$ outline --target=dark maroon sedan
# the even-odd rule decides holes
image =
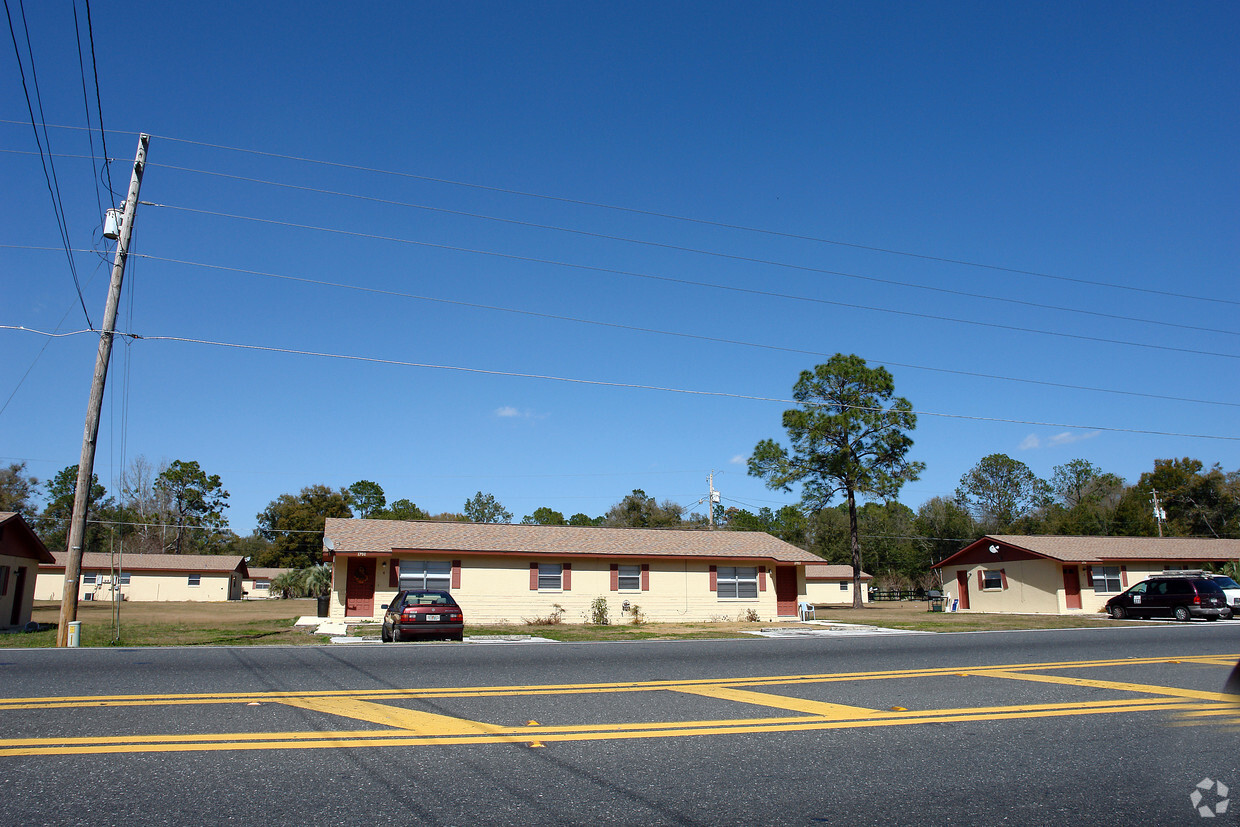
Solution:
[[[385,611],[381,633],[382,642],[399,641],[423,638],[444,638],[461,642],[463,638],[463,611],[448,592],[439,590],[405,590],[398,592],[391,603],[383,607]]]

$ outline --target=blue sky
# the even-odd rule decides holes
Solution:
[[[886,366],[920,415],[912,455],[928,468],[899,498],[911,507],[954,490],[962,474],[988,453],[1009,453],[1043,476],[1078,456],[1134,482],[1158,458],[1189,456],[1240,469],[1236,264],[1240,254],[1240,57],[1234,47],[1240,12],[1233,3],[520,3],[241,4],[91,3],[91,7],[113,187],[124,190],[139,131],[153,134],[139,212],[119,328],[148,338],[116,345],[95,470],[110,490],[131,458],[196,460],[231,492],[230,524],[244,535],[270,500],[316,482],[340,487],[367,478],[433,512],[459,509],[476,490],[491,492],[519,518],[539,507],[598,515],[634,488],[688,505],[704,495],[709,471],[726,504],[753,509],[797,501],[746,476],[744,459],[760,439],[784,437],[779,421],[799,372],[844,351]],[[11,42],[0,59],[0,165],[9,207],[0,237],[0,325],[66,332],[87,327],[57,229]],[[77,461],[97,335],[47,337],[0,327],[0,462],[22,461],[41,479]],[[71,2],[25,4],[40,100],[87,312],[100,324],[108,280],[92,166]],[[21,21],[17,40],[32,84]]]

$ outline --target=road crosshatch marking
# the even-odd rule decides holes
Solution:
[[[1208,690],[1088,678],[1059,673],[1084,669],[1169,664],[1189,670],[1219,669],[1220,682],[1238,655],[1191,655],[1182,657],[1137,658],[781,676],[520,686],[61,697],[0,699],[0,716],[34,710],[277,704],[322,716],[327,727],[342,719],[369,724],[378,728],[298,731],[244,731],[220,733],[88,736],[51,738],[21,737],[0,739],[0,757],[116,753],[433,746],[508,743],[540,748],[556,742],[767,733],[1141,712],[1170,713],[1178,725],[1240,724],[1240,696]],[[756,706],[767,711],[768,716],[695,720],[546,725],[530,720],[517,709],[520,725],[505,725],[396,705],[399,701],[575,696],[669,692],[735,705],[738,715],[752,715]],[[879,681],[927,681],[939,678],[965,678],[1017,684],[1037,683],[1102,693],[1103,697],[1069,701],[931,709],[895,707],[874,708],[782,694],[777,689]],[[0,731],[16,731],[6,722]],[[789,713],[770,716],[770,709]]]

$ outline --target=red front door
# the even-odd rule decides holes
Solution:
[[[775,587],[778,616],[797,616],[797,579],[796,568],[792,566],[777,566],[775,574]]]
[[[959,596],[959,609],[969,610],[968,573],[962,570],[957,572],[957,576]]]
[[[376,561],[368,558],[349,558],[347,563],[346,584],[346,598],[345,617],[369,617],[373,615],[376,577]]]
[[[1075,566],[1065,566],[1063,571],[1066,605],[1066,609],[1082,609],[1080,591],[1080,582],[1078,570]]]

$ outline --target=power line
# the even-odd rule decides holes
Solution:
[[[167,136],[155,136],[167,141],[332,167],[380,174],[491,192],[627,213],[699,225],[844,247],[848,248],[1020,275],[1167,297],[1240,305],[1240,300],[1206,297],[1116,283],[1096,281],[962,259],[952,258],[825,238],[690,217],[674,214],[549,195],[351,164],[313,159],[299,156],[229,146]]]
[[[396,206],[535,229],[555,231],[608,241],[614,241],[774,267],[967,298],[971,298],[1057,312],[1072,313],[1105,319],[1141,323],[1191,331],[1240,336],[1240,331],[1205,327],[1063,306],[1044,304],[1027,300],[995,296],[862,274],[852,273],[659,242],[484,214],[344,192],[225,173],[164,164],[157,164],[164,169],[213,176],[312,193],[359,200],[390,206]]]
[[[831,356],[831,353],[680,332],[643,327],[450,299],[283,274],[157,256],[131,254],[149,260],[258,276],[301,283],[492,311],[653,334],[812,356]],[[1023,383],[1065,389],[1122,395],[1168,401],[1236,407],[1240,407],[1240,403],[1196,399],[1061,383],[925,366],[872,358],[868,361],[890,366],[978,378]]]
[[[24,64],[16,35],[8,0],[4,0],[6,15],[19,68],[23,91],[31,119],[30,124],[33,130],[47,185],[53,204],[54,213],[79,301],[89,327],[93,328],[93,324],[87,311],[71,249],[68,231],[68,223],[64,213],[63,202],[60,193],[45,120],[43,116],[36,71],[23,2],[19,0],[19,9],[21,13],[31,71],[31,81],[35,89],[35,99],[38,103],[39,115],[37,122],[26,80]],[[40,140],[38,124],[43,126],[43,139]],[[43,147],[44,141],[48,144],[46,156]]]
[[[429,248],[483,255],[529,263],[550,265],[603,273],[614,274],[761,296],[787,299],[922,319],[1100,343],[1239,360],[1240,355],[1187,348],[1036,329],[970,319],[965,319],[810,297],[711,283],[616,269],[429,242],[392,236],[333,228],[182,206],[142,201],[141,205],[297,229],[310,230],[373,240],[387,241]]]
[[[116,335],[144,341],[167,341],[243,350],[334,359],[372,364],[440,370],[492,376],[562,382],[572,384],[635,390],[646,390],[695,396],[800,405],[796,400],[723,391],[696,390],[634,383],[628,383],[451,365],[445,365],[299,349],[218,341],[185,337],[123,333],[118,331]],[[901,411],[920,416],[1079,430],[1231,441],[1240,441],[1240,436],[1183,433],[1175,432],[1002,418],[919,410]],[[37,333],[43,333],[29,328],[0,324],[0,328]],[[879,410],[862,406],[833,405],[827,407],[844,407],[859,410]]]

